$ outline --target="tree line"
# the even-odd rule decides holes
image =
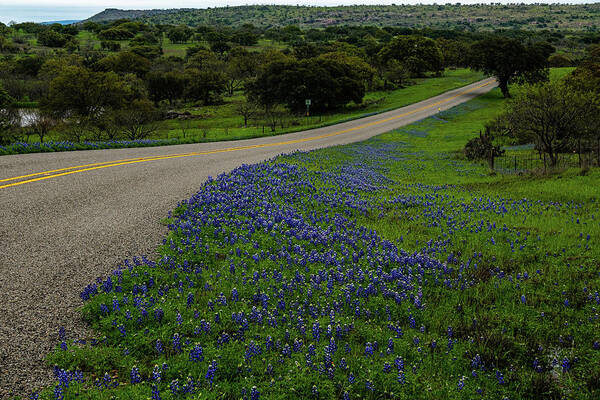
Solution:
[[[295,26],[264,29],[245,24],[237,28],[196,27],[146,24],[138,21],[120,20],[105,24],[89,22],[79,26],[43,25],[28,23],[1,28],[0,35],[6,37],[16,31],[45,36],[52,32],[68,37],[67,42],[75,40],[78,28],[93,33],[101,42],[101,48],[58,48],[52,51],[30,54],[5,54],[0,61],[0,83],[13,103],[36,102],[40,110],[26,131],[34,131],[43,141],[48,129],[60,124],[64,136],[71,140],[101,140],[122,137],[137,139],[147,137],[156,131],[168,108],[184,104],[199,105],[219,104],[227,96],[242,93],[246,101],[236,108],[245,126],[251,118],[259,118],[273,130],[282,116],[289,113],[299,115],[305,111],[305,100],[310,99],[312,112],[325,113],[340,109],[349,103],[361,104],[366,91],[395,89],[406,85],[415,78],[442,74],[445,68],[469,66],[497,77],[505,96],[510,96],[508,85],[513,82],[533,82],[545,79],[555,49],[549,42],[532,40],[528,42],[503,33],[489,34],[429,30],[421,31],[404,28],[352,27],[337,26],[319,30],[302,30]],[[172,42],[190,42],[183,57],[165,55],[162,47],[166,37]],[[259,38],[276,37],[285,44],[280,50],[254,46]],[[20,129],[5,130],[3,143],[17,139]],[[126,47],[121,48],[122,40],[127,40]]]

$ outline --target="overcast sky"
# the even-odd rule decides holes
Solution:
[[[134,9],[173,8],[181,8],[185,7],[194,8],[221,7],[227,5],[268,4],[305,5],[321,5],[326,6],[360,4],[397,4],[434,3],[443,4],[449,2],[454,3],[458,0],[451,1],[443,0],[407,0],[403,1],[395,0],[319,0],[315,1],[297,0],[270,0],[266,1],[238,0],[204,0],[200,1],[186,0],[63,0],[0,0],[0,22],[6,23],[10,21],[22,22],[27,21],[41,22],[46,21],[62,20],[85,19],[107,8]],[[581,0],[567,1],[553,0],[548,3],[560,2],[565,3],[583,3],[596,2],[600,0]],[[527,3],[544,2],[539,0],[496,0],[493,2],[523,2]],[[488,3],[491,1],[473,0],[461,0],[461,4]]]

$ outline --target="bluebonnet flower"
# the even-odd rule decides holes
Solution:
[[[251,389],[250,395],[250,399],[253,400],[259,400],[260,398],[260,393],[255,385]]]
[[[189,360],[193,362],[197,362],[205,360],[204,359],[203,353],[203,349],[200,344],[196,344],[192,349],[189,354]]]
[[[176,332],[173,336],[172,341],[172,347],[174,351],[178,353],[181,352],[181,339],[179,334],[177,333]]]
[[[385,362],[383,367],[383,371],[386,373],[390,372],[391,370],[391,364],[389,362]]]
[[[161,368],[157,365],[155,365],[153,369],[151,377],[152,381],[159,382],[161,381]]]
[[[154,400],[161,400],[160,393],[158,386],[155,384],[152,385],[152,390],[151,399]]]
[[[313,324],[312,331],[313,338],[318,342],[320,339],[320,328],[319,323],[318,321]]]
[[[568,372],[571,368],[572,367],[571,362],[567,357],[566,357],[562,359],[561,365],[563,373]]]
[[[406,381],[405,375],[403,371],[399,371],[398,373],[397,380],[399,384],[403,385],[407,382]]]
[[[504,377],[502,373],[498,370],[496,372],[496,376],[497,380],[500,385],[504,385],[505,383]]]
[[[54,387],[54,399],[57,400],[63,400],[64,398],[63,390],[62,386],[58,385]]]
[[[172,380],[169,386],[169,388],[172,394],[176,397],[178,394],[180,390],[179,386],[179,382],[176,378],[175,380]]]
[[[130,373],[130,380],[131,384],[136,384],[141,382],[141,376],[139,370],[140,369],[136,366],[133,366]]]
[[[164,352],[164,348],[160,339],[157,339],[156,342],[155,347],[155,351],[156,349],[157,353],[162,354]]]
[[[366,345],[364,354],[368,357],[373,355],[373,350],[374,352],[373,346],[369,341]]]
[[[216,360],[213,360],[209,366],[205,376],[205,379],[210,383],[208,384],[212,387],[215,374],[217,370],[217,364]]]

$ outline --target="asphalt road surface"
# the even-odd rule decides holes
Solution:
[[[308,150],[360,141],[425,118],[469,100],[492,89],[496,84],[493,79],[487,79],[473,84],[397,110],[328,127],[278,136],[238,141],[145,148],[102,150],[0,156],[0,398],[25,394],[50,382],[53,374],[42,359],[58,342],[58,328],[64,326],[70,339],[89,336],[77,310],[81,305],[80,290],[98,277],[107,275],[127,258],[143,255],[153,256],[155,249],[166,233],[166,228],[159,223],[179,201],[190,197],[208,177],[229,171],[242,164],[254,163],[297,150]]]

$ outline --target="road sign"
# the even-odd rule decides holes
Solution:
[[[305,102],[306,105],[309,106],[311,105],[311,99],[306,99]]]

